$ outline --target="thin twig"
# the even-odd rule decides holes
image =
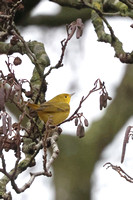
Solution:
[[[106,162],[108,163],[105,163],[103,167],[105,167],[106,165],[106,169],[110,168],[110,167],[117,172],[118,172],[119,175],[127,181],[131,183],[133,183],[133,178],[126,173],[120,166],[116,166],[110,163],[110,162]],[[109,166],[107,166],[107,165],[108,165]]]
[[[102,83],[100,79],[97,79],[94,84],[95,85],[93,89],[91,89],[87,95],[86,96],[86,97],[83,96],[80,101],[79,105],[72,115],[67,119],[61,123],[57,125],[59,126],[64,123],[70,121],[74,119],[74,117],[78,112],[82,106],[83,102],[91,95],[89,94],[93,94],[92,93],[102,89],[104,86],[105,88],[104,83]],[[97,85],[99,81],[99,88],[97,88]]]

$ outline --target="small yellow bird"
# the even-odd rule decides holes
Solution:
[[[50,100],[41,104],[35,104],[28,102],[27,107],[28,105],[31,109],[36,111],[40,119],[44,121],[45,125],[46,123],[49,119],[52,125],[57,125],[64,121],[68,116],[70,112],[70,105],[69,105],[71,98],[72,94],[63,93],[56,96]]]

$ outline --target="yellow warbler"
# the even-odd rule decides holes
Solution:
[[[70,112],[70,105],[69,105],[71,97],[74,94],[68,94],[64,93],[56,96],[50,100],[41,104],[37,104],[29,103],[28,101],[28,105],[31,109],[36,111],[40,119],[44,121],[45,125],[47,121],[50,120],[52,125],[57,125],[64,121],[68,116]]]

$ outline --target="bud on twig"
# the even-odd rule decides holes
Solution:
[[[79,18],[75,21],[74,21],[70,24],[66,26],[67,30],[68,38],[66,39],[70,40],[76,31],[76,38],[78,39],[82,36],[83,32],[84,24],[83,25],[82,20],[83,19]]]
[[[75,121],[75,126],[79,125],[78,124],[78,118],[76,118]]]
[[[4,111],[5,109],[5,92],[3,87],[0,87],[0,112],[1,110]]]
[[[89,123],[87,119],[85,117],[84,122],[84,124],[87,128],[89,125]]]
[[[80,138],[84,137],[85,136],[85,132],[84,127],[82,124],[79,124],[77,128],[77,130],[76,135]]]
[[[7,132],[6,125],[6,113],[3,113],[2,118],[3,129],[3,133],[5,136]]]
[[[103,94],[101,95],[100,96],[100,110],[102,110],[104,102],[104,98]]]
[[[34,94],[30,91],[26,91],[25,93],[26,97],[31,98],[33,95]]]
[[[100,96],[100,109],[101,111],[103,107],[106,108],[107,106],[107,100],[112,100],[112,99],[109,95],[108,97],[108,92],[104,91]]]
[[[78,39],[82,36],[84,25],[82,22],[82,19],[78,18],[76,21],[77,23],[77,27],[76,38]]]
[[[17,44],[19,40],[17,36],[13,36],[10,41],[10,44],[14,46],[15,45]]]
[[[19,57],[17,57],[13,60],[15,61],[13,62],[15,66],[19,65],[23,62],[22,61]]]

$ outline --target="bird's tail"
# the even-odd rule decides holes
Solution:
[[[37,110],[39,107],[39,105],[28,102],[27,101],[27,106],[34,110]]]

